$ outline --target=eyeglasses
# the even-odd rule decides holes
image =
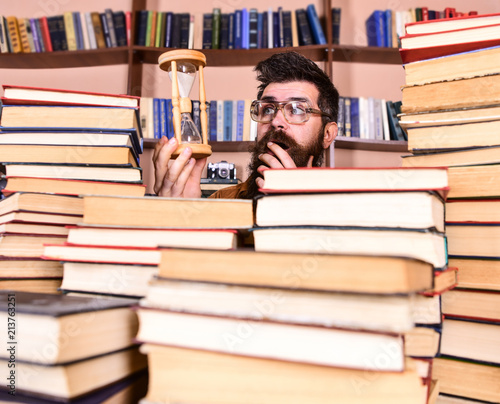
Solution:
[[[326,116],[333,120],[332,116],[317,109],[311,108],[307,102],[303,101],[268,101],[254,100],[251,105],[250,113],[252,120],[261,123],[269,123],[274,119],[278,111],[281,110],[287,122],[291,124],[299,124],[308,121],[312,113]]]

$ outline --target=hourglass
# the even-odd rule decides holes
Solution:
[[[175,136],[179,145],[175,152],[172,154],[172,158],[176,158],[186,147],[190,147],[193,153],[192,158],[199,159],[212,155],[212,150],[207,139],[207,124],[206,97],[204,83],[203,69],[206,64],[206,56],[201,52],[192,50],[180,49],[166,52],[159,56],[159,67],[169,73],[172,85],[173,124]],[[192,104],[189,95],[195,80],[197,71],[199,71],[199,83],[200,87],[199,92],[200,109],[201,135],[191,117]]]

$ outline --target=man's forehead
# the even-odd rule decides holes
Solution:
[[[303,101],[316,102],[318,98],[319,93],[315,85],[309,82],[301,81],[291,81],[293,82],[273,83],[269,84],[264,90],[260,99],[274,101],[294,101],[292,100]]]

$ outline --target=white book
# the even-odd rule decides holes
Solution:
[[[384,140],[390,140],[390,132],[388,118],[386,99],[381,99],[381,105],[382,119]]]
[[[217,141],[224,141],[224,101],[222,100],[217,100]]]
[[[87,30],[89,44],[89,48],[92,49],[97,49],[97,45],[94,28],[93,26],[91,14],[90,12],[85,12],[85,19]]]
[[[238,126],[237,124],[238,120],[238,104],[237,100],[233,100],[232,107],[232,125],[231,138],[232,142],[237,140],[237,136]]]
[[[269,7],[268,12],[268,48],[272,48],[274,47],[273,32],[273,11],[272,7]]]
[[[82,31],[83,44],[84,48],[82,48],[86,50],[90,49],[88,31],[85,14],[79,12],[78,15],[80,19],[80,23]]]

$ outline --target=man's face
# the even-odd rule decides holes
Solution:
[[[265,136],[268,131],[273,130],[283,132],[288,137],[296,142],[296,144],[304,148],[308,148],[313,144],[317,142],[318,135],[322,129],[322,122],[321,115],[317,114],[311,114],[309,120],[300,124],[292,124],[288,123],[280,109],[271,123],[259,123],[257,129],[257,143]],[[314,84],[308,82],[298,81],[283,83],[271,83],[265,89],[260,100],[275,101],[283,101],[302,100],[307,101],[312,108],[318,109],[317,101],[319,93]]]

